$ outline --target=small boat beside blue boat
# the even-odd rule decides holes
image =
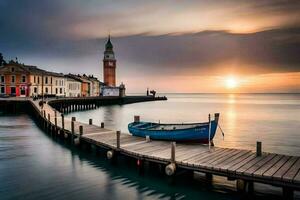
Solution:
[[[208,122],[196,123],[169,124],[165,124],[149,122],[145,122],[139,121],[139,118],[133,122],[128,124],[128,129],[131,134],[135,136],[143,137],[147,137],[147,135],[150,139],[157,140],[163,140],[181,142],[191,142],[208,143],[210,137],[210,142],[214,138],[218,125],[219,117],[219,113],[215,113],[213,120],[209,120]]]

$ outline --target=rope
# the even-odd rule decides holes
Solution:
[[[218,126],[222,134],[223,138],[224,141],[224,135],[225,135],[220,125],[218,123]]]

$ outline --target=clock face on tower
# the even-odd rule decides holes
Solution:
[[[109,60],[108,65],[109,66],[114,66],[113,62],[110,62]]]

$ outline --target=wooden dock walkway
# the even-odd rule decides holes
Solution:
[[[176,144],[176,149],[174,143],[159,141],[147,141],[143,138],[131,136],[131,135],[104,128],[92,124],[92,121],[85,123],[80,122],[64,117],[57,111],[47,104],[44,104],[43,109],[39,108],[38,101],[31,101],[44,120],[53,129],[64,133],[66,137],[70,137],[78,143],[83,142],[103,148],[107,149],[107,154],[108,158],[121,154],[127,156],[143,161],[147,161],[166,165],[166,174],[173,175],[178,168],[193,171],[203,172],[209,175],[218,175],[227,177],[231,179],[237,180],[237,187],[243,190],[246,186],[253,187],[253,182],[263,183],[281,187],[283,188],[283,193],[288,196],[292,195],[294,190],[300,190],[300,157],[263,152],[259,157],[255,151],[237,149],[213,147],[209,150],[206,145],[194,144]],[[74,123],[74,128],[71,127]]]

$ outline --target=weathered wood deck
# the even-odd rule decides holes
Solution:
[[[143,138],[135,137],[125,133],[120,133],[120,147],[117,146],[117,140],[116,131],[85,123],[74,121],[74,137],[80,137],[80,140],[106,149],[115,151],[121,154],[142,160],[146,160],[167,165],[174,162],[177,168],[185,169],[224,176],[234,179],[238,179],[249,182],[257,182],[269,184],[293,190],[300,190],[300,157],[290,156],[271,153],[263,152],[261,156],[256,156],[255,152],[247,150],[213,147],[209,151],[208,146],[196,144],[176,144],[175,161],[171,161],[171,146],[170,142],[158,141],[147,141]],[[31,101],[39,111],[42,116],[45,110],[46,116],[45,120],[48,120],[48,113],[50,117],[51,126],[55,126],[55,112],[57,112],[57,127],[62,130],[62,118],[60,114],[47,104],[45,104],[42,112],[37,101]],[[71,123],[71,118],[64,118],[64,128],[66,133],[71,134],[72,130]],[[79,126],[83,126],[83,135],[79,134]]]

